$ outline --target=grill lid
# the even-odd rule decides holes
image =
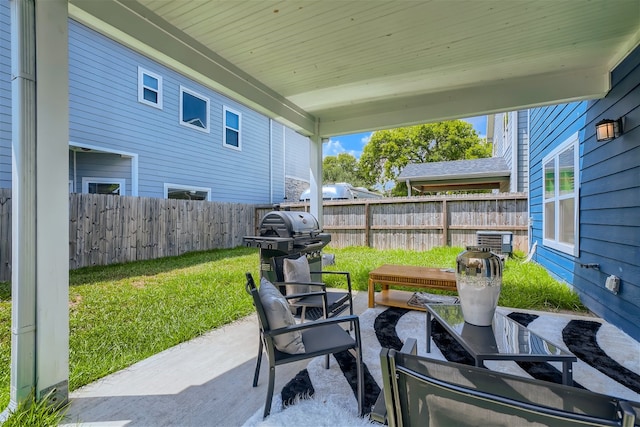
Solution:
[[[284,238],[307,237],[312,237],[320,233],[319,224],[316,218],[310,213],[299,211],[273,211],[268,213],[262,218],[259,231],[261,236],[275,236]]]

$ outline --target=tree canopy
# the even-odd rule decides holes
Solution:
[[[326,156],[323,160],[323,182],[327,184],[342,182],[350,183],[354,186],[366,186],[365,182],[360,175],[359,171],[358,160],[350,154],[346,153],[340,153],[336,156]]]
[[[391,182],[395,183],[396,179],[406,165],[410,163],[420,163],[483,158],[492,156],[492,146],[481,139],[470,123],[460,120],[453,120],[408,127],[377,131],[373,133],[369,142],[365,147],[358,163],[358,172],[367,186],[385,187]],[[406,195],[406,186],[400,182],[393,191],[394,195]]]

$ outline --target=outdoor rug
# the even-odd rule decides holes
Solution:
[[[578,360],[573,366],[574,386],[628,400],[640,401],[640,344],[615,327],[596,318],[542,312],[514,311],[500,307],[499,311],[526,326],[532,331],[577,356]],[[342,425],[356,426],[369,424],[368,417],[358,419],[355,392],[355,359],[349,352],[341,352],[332,357],[330,369],[324,369],[323,357],[311,360],[307,367],[292,378],[274,398],[270,416],[262,421],[263,408],[246,421],[245,426],[262,425],[299,425],[304,419],[304,425]],[[416,338],[418,354],[438,359],[473,365],[470,355],[435,322],[430,353],[426,353],[425,312],[394,308],[376,307],[365,311],[360,317],[365,369],[365,408],[370,408],[375,403],[382,386],[379,355],[382,347],[400,349],[407,338]],[[554,362],[530,362],[488,361],[484,364],[490,369],[522,376],[561,383],[561,364]]]

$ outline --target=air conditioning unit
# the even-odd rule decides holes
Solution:
[[[477,246],[486,246],[490,247],[492,252],[501,255],[510,255],[513,251],[513,233],[505,231],[477,231]]]

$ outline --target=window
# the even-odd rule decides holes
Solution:
[[[83,177],[82,182],[82,193],[99,194],[104,194],[125,195],[125,179],[109,178]]]
[[[181,86],[180,89],[180,123],[185,126],[190,127],[205,132],[209,133],[209,124],[208,120],[209,116],[209,99],[185,88]]]
[[[145,104],[161,109],[162,109],[162,77],[156,74],[139,67],[138,68],[138,101]]]
[[[241,119],[241,114],[226,107],[224,107],[223,111],[224,123],[223,146],[239,150],[241,149],[241,137],[240,133]]]
[[[578,136],[575,134],[543,159],[543,175],[544,179],[543,202],[543,241],[545,245],[563,252],[577,256],[578,252],[578,195],[579,169],[578,164],[579,152]]]
[[[197,200],[202,200],[209,201],[210,199],[211,189],[202,187],[187,186],[176,184],[170,184],[166,183],[164,187],[165,198],[170,199]]]

